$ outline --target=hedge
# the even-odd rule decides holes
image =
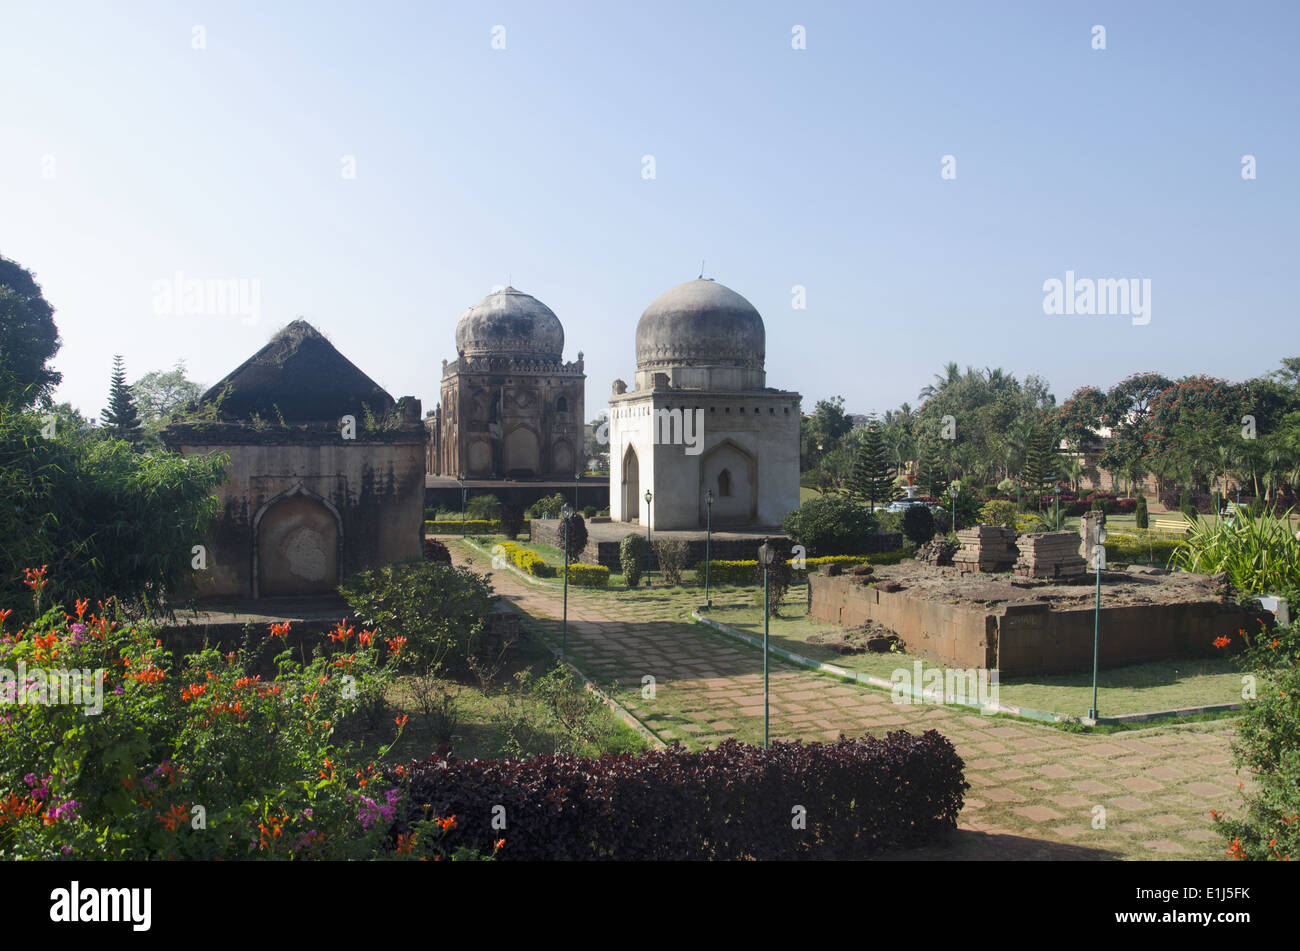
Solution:
[[[808,573],[826,565],[835,564],[849,566],[865,564],[896,564],[905,557],[905,552],[900,551],[862,555],[840,555],[805,558],[807,569],[791,569],[791,580],[806,580]],[[710,584],[739,584],[748,585],[755,584],[757,560],[714,560],[708,563]],[[699,562],[695,567],[697,583],[702,584],[704,580],[705,562]]]
[[[1162,537],[1148,538],[1126,535],[1110,535],[1105,544],[1107,562],[1126,563],[1149,563],[1162,566],[1167,565],[1174,552],[1187,543],[1182,539]]]
[[[543,558],[532,551],[515,542],[506,541],[499,544],[506,558],[510,563],[529,574],[538,577],[546,578],[555,577],[557,573],[556,569],[545,562]]]
[[[609,567],[579,563],[571,563],[568,567],[568,580],[570,584],[581,587],[603,588],[608,586],[610,571]]]
[[[424,525],[424,534],[462,534],[462,523],[460,519],[443,519],[441,520],[425,520]],[[502,532],[500,520],[466,519],[463,524],[464,528],[464,534],[494,534]],[[531,524],[525,519],[520,530],[527,533]]]
[[[449,850],[466,847],[490,854],[499,838],[505,841],[496,858],[527,861],[604,860],[850,859],[893,848],[923,845],[955,828],[965,793],[964,764],[949,740],[932,729],[919,736],[902,731],[824,743],[776,742],[767,750],[730,739],[713,748],[691,752],[677,744],[663,750],[588,758],[547,754],[527,759],[461,761],[437,754],[389,771],[390,782],[409,777],[408,809],[392,830],[398,835],[426,815],[457,817],[439,844]]]

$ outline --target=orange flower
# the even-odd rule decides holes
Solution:
[[[175,831],[178,825],[188,817],[188,812],[183,804],[176,804],[167,813],[158,815],[160,822],[170,831]]]
[[[404,636],[385,638],[395,657],[400,654],[408,639]]]
[[[375,636],[375,632],[362,630],[359,635],[359,639],[362,646],[369,646]]]
[[[1241,859],[1247,857],[1239,838],[1235,838],[1229,845],[1229,849],[1224,853],[1236,859]]]
[[[505,844],[505,838],[497,839],[493,846],[497,851],[503,848]]]
[[[136,673],[127,674],[128,679],[134,679],[140,682],[152,684],[157,683],[165,679],[166,673],[162,670],[156,667],[150,666],[144,670]]]
[[[444,832],[457,827],[457,823],[454,815],[443,819],[439,819],[435,818],[435,821]]]
[[[7,619],[12,613],[12,609],[0,609],[0,626],[2,626]]]
[[[411,853],[418,839],[418,832],[414,832],[409,834],[399,834],[396,849],[397,854],[404,855]]]
[[[395,723],[399,729],[404,728],[409,718],[406,714],[400,716],[395,718]]]
[[[345,627],[345,621],[340,620],[334,629],[329,635],[330,639],[341,644],[345,643],[353,634],[355,630],[351,627]]]
[[[289,632],[291,623],[287,621],[279,624],[274,623],[270,625],[270,632],[271,636],[285,638]]]
[[[1225,648],[1232,640],[1226,636],[1220,636],[1213,641],[1213,645],[1217,648]]]
[[[32,591],[39,594],[48,583],[46,576],[47,566],[43,565],[38,569],[28,568],[24,569],[24,584],[29,587]]]
[[[183,702],[187,702],[200,696],[205,693],[207,688],[205,684],[200,684],[196,683],[182,689],[181,694],[181,698]]]

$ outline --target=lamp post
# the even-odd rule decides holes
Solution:
[[[768,539],[764,538],[758,550],[758,560],[763,570],[764,595],[763,600],[764,622],[763,653],[764,712],[764,749],[769,748],[769,605],[769,573],[775,552]]]
[[[949,493],[952,503],[952,531],[956,532],[957,500],[960,489],[955,483],[949,486]]]
[[[1056,530],[1061,531],[1061,513],[1060,504],[1061,488],[1059,484],[1054,485],[1053,490],[1055,498]]]
[[[563,592],[562,627],[562,637],[561,660],[566,660],[567,640],[567,597],[569,558],[569,521],[574,511],[567,503],[562,507],[560,515],[562,520],[564,539],[564,569]]]
[[[647,509],[647,518],[646,522],[647,532],[646,573],[646,584],[650,587],[650,564],[652,536],[651,521],[651,505],[653,497],[651,490],[647,489],[644,496]]]
[[[710,582],[711,538],[711,508],[715,498],[711,488],[706,491],[705,497],[706,507],[706,559],[705,563],[706,579],[706,609],[711,609]]]
[[[582,473],[581,471],[575,471],[574,478],[575,486],[573,507],[575,512],[579,510],[578,496],[579,490],[579,483]]]
[[[1094,652],[1092,706],[1089,712],[1089,718],[1095,722],[1098,716],[1098,667],[1099,645],[1100,589],[1100,573],[1105,561],[1105,554],[1104,543],[1107,539],[1108,535],[1103,523],[1097,522],[1095,530],[1095,540],[1092,548],[1096,575],[1096,595],[1094,621]]]
[[[466,488],[464,484],[465,475],[463,471],[458,472],[457,479],[461,489],[461,510],[462,532],[462,539],[465,534]]]

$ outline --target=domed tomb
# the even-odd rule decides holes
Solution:
[[[468,357],[531,359],[552,362],[561,362],[564,344],[564,331],[558,318],[550,308],[535,298],[512,287],[506,287],[489,295],[466,310],[458,322],[455,332],[457,351]]]
[[[759,390],[765,388],[765,328],[760,314],[748,300],[721,283],[702,278],[682,283],[664,292],[645,309],[636,327],[637,389],[653,389],[655,373],[663,373],[673,387],[712,390]]]

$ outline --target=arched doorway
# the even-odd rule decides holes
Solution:
[[[728,438],[712,448],[702,459],[700,471],[701,482],[699,491],[701,501],[700,524],[704,524],[706,516],[703,499],[707,491],[713,491],[712,524],[718,526],[753,524],[757,517],[757,467],[753,455]]]
[[[269,502],[256,518],[256,596],[261,597],[297,596],[333,593],[340,582],[341,529],[337,513],[322,501],[298,490]]]
[[[629,522],[639,522],[640,501],[639,472],[639,461],[634,447],[629,445],[623,459],[622,472],[622,490],[623,520]]]

